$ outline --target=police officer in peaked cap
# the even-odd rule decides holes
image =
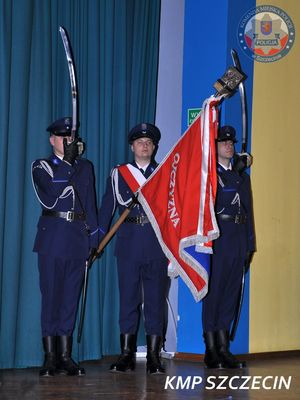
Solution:
[[[144,302],[144,316],[147,346],[147,372],[151,374],[157,374],[166,372],[160,361],[160,350],[162,345],[164,329],[164,314],[168,279],[167,272],[167,260],[157,239],[154,231],[141,205],[137,203],[117,232],[117,238],[115,250],[115,255],[117,259],[120,297],[120,317],[119,315],[121,353],[118,359],[110,368],[111,372],[124,372],[135,369],[135,356],[140,307]],[[155,125],[148,123],[141,123],[131,129],[128,135],[128,139],[133,155],[133,159],[130,163],[114,167],[107,182],[106,192],[103,197],[99,215],[99,224],[100,234],[104,235],[108,231],[111,219],[116,210],[114,206],[116,204],[120,215],[131,202],[134,190],[127,175],[134,174],[140,185],[150,176],[157,166],[154,155],[161,137],[160,131]],[[122,172],[126,170],[126,175]]]
[[[42,300],[41,320],[42,338],[45,355],[44,364],[40,371],[40,376],[52,376],[56,373],[81,376],[85,374],[84,369],[79,367],[71,358],[72,346],[72,337],[86,261],[93,250],[98,244],[98,226],[94,182],[93,166],[89,161],[80,157],[78,148],[79,138],[73,139],[71,135],[72,127],[72,117],[64,117],[52,123],[47,129],[50,134],[49,142],[52,147],[52,154],[48,157],[34,161],[32,165],[32,178],[35,193],[40,203],[42,212],[39,221],[33,251],[38,254],[38,262],[40,285]]]
[[[231,126],[227,125],[220,128],[217,140],[217,167],[218,181],[215,211],[220,233],[220,237],[213,242],[213,253],[211,257],[211,271],[208,294],[203,301],[202,313],[203,335],[206,347],[204,362],[208,368],[241,368],[246,365],[237,359],[230,351],[229,331],[234,318],[243,272],[243,266],[248,266],[255,248],[255,242],[252,207],[252,200],[250,178],[246,172],[238,172],[233,168],[232,161],[234,154],[234,145],[237,141],[235,129]]]

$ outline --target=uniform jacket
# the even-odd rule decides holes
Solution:
[[[77,213],[86,213],[86,221],[75,221],[69,222],[61,218],[49,216],[40,216],[37,228],[38,228],[33,251],[43,254],[48,254],[54,257],[58,257],[70,259],[87,259],[90,248],[98,246],[98,234],[96,200],[94,184],[94,176],[92,164],[86,159],[76,159],[73,166],[68,165],[67,163],[59,159],[56,155],[52,154],[51,158],[36,160],[32,165],[32,178],[35,191],[43,209],[57,211],[73,211]]]
[[[220,230],[220,237],[214,241],[214,253],[230,254],[232,256],[245,257],[247,253],[255,251],[255,240],[253,219],[252,198],[250,179],[249,175],[245,172],[240,174],[232,170],[226,170],[219,164],[217,165],[218,181],[216,203],[215,207],[217,220]],[[218,214],[237,215],[239,214],[247,217],[245,224],[238,224],[228,221],[224,221],[218,218]]]
[[[124,257],[136,260],[151,260],[165,257],[163,252],[150,223],[147,223],[143,226],[133,223],[124,222],[117,231],[117,238],[115,250],[116,257]],[[112,176],[107,179],[106,191],[102,199],[101,207],[99,213],[99,226],[100,234],[104,235],[108,230],[117,207],[120,215],[125,210],[125,206],[120,202],[126,202],[132,198],[133,193],[119,172],[118,177],[118,184],[116,188]],[[130,212],[129,217],[135,217],[139,215],[146,215],[141,205],[137,204]],[[145,172],[145,176],[147,179],[157,166],[156,162],[152,162],[147,168]],[[132,165],[138,168],[135,162],[131,162]]]

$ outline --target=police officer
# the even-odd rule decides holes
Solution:
[[[45,357],[44,365],[40,371],[40,376],[53,376],[55,372],[68,375],[85,375],[84,369],[79,367],[71,358],[72,344],[72,335],[76,318],[77,306],[81,289],[86,261],[93,248],[97,247],[98,239],[97,215],[93,169],[92,165],[88,160],[78,157],[79,153],[78,148],[79,139],[71,140],[72,118],[66,117],[53,122],[47,129],[50,133],[50,142],[53,152],[49,158],[36,160],[32,165],[32,176],[34,189],[43,210],[38,222],[38,228],[33,251],[38,253],[38,262],[42,300],[41,324]]]
[[[234,145],[237,141],[235,129],[231,126],[223,126],[219,131],[217,142],[217,156],[218,162],[217,166],[218,182],[215,210],[220,232],[220,237],[214,241],[211,262],[211,272],[208,295],[204,298],[202,315],[204,336],[206,351],[204,361],[208,368],[241,368],[245,365],[238,360],[229,350],[229,332],[230,326],[233,321],[241,283],[243,266],[249,264],[252,254],[255,249],[251,189],[249,176],[245,171],[240,172],[236,171],[231,164],[231,160],[234,154]]]
[[[150,374],[166,372],[160,362],[159,353],[161,348],[164,323],[164,312],[167,281],[167,261],[146,215],[138,202],[117,232],[117,238],[115,252],[117,259],[120,299],[120,312],[119,317],[121,354],[118,359],[109,369],[113,372],[123,372],[135,369],[135,361],[136,343],[140,304],[144,302],[144,317],[147,345],[147,370]],[[100,233],[105,234],[108,230],[113,215],[117,207],[120,214],[124,211],[127,205],[131,202],[134,190],[131,184],[132,175],[141,183],[148,178],[157,166],[154,157],[161,135],[157,127],[149,123],[143,123],[136,126],[129,132],[128,139],[134,158],[131,163],[114,168],[107,182],[106,192],[103,197],[99,215],[100,221],[99,225]],[[124,175],[121,171],[124,166],[128,173]]]

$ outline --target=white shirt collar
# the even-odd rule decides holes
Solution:
[[[61,160],[63,160],[63,156],[61,156],[57,154],[54,152],[55,156]]]
[[[148,164],[143,166],[144,167],[140,166],[135,160],[137,166],[138,166],[139,169],[143,169],[144,173],[145,172],[147,168],[150,164],[149,162]]]
[[[232,167],[231,162],[228,167],[219,162],[218,163],[226,170],[232,170]]]

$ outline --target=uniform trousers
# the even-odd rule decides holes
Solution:
[[[140,313],[139,309],[142,302],[144,303],[144,321],[145,331],[147,335],[162,335],[164,328],[164,315],[168,277],[167,274],[167,260],[164,258],[148,261],[142,260],[132,260],[119,257],[117,259],[119,283],[120,303],[120,314],[119,318],[120,332],[126,334],[136,334],[138,326]]]
[[[222,330],[230,331],[230,326],[234,318],[236,306],[238,299],[242,276],[242,271],[244,259],[239,257],[234,257],[220,253],[212,255],[211,272],[209,282],[209,287],[207,296],[204,298],[202,306],[203,308],[202,315],[203,331],[208,332]]]
[[[72,260],[68,259],[54,258],[47,255],[38,254],[38,261],[40,280],[40,288],[42,296],[41,322],[42,330],[42,336],[68,336],[72,335],[75,323],[76,315],[80,293],[84,275],[85,265],[85,260],[79,259]]]

